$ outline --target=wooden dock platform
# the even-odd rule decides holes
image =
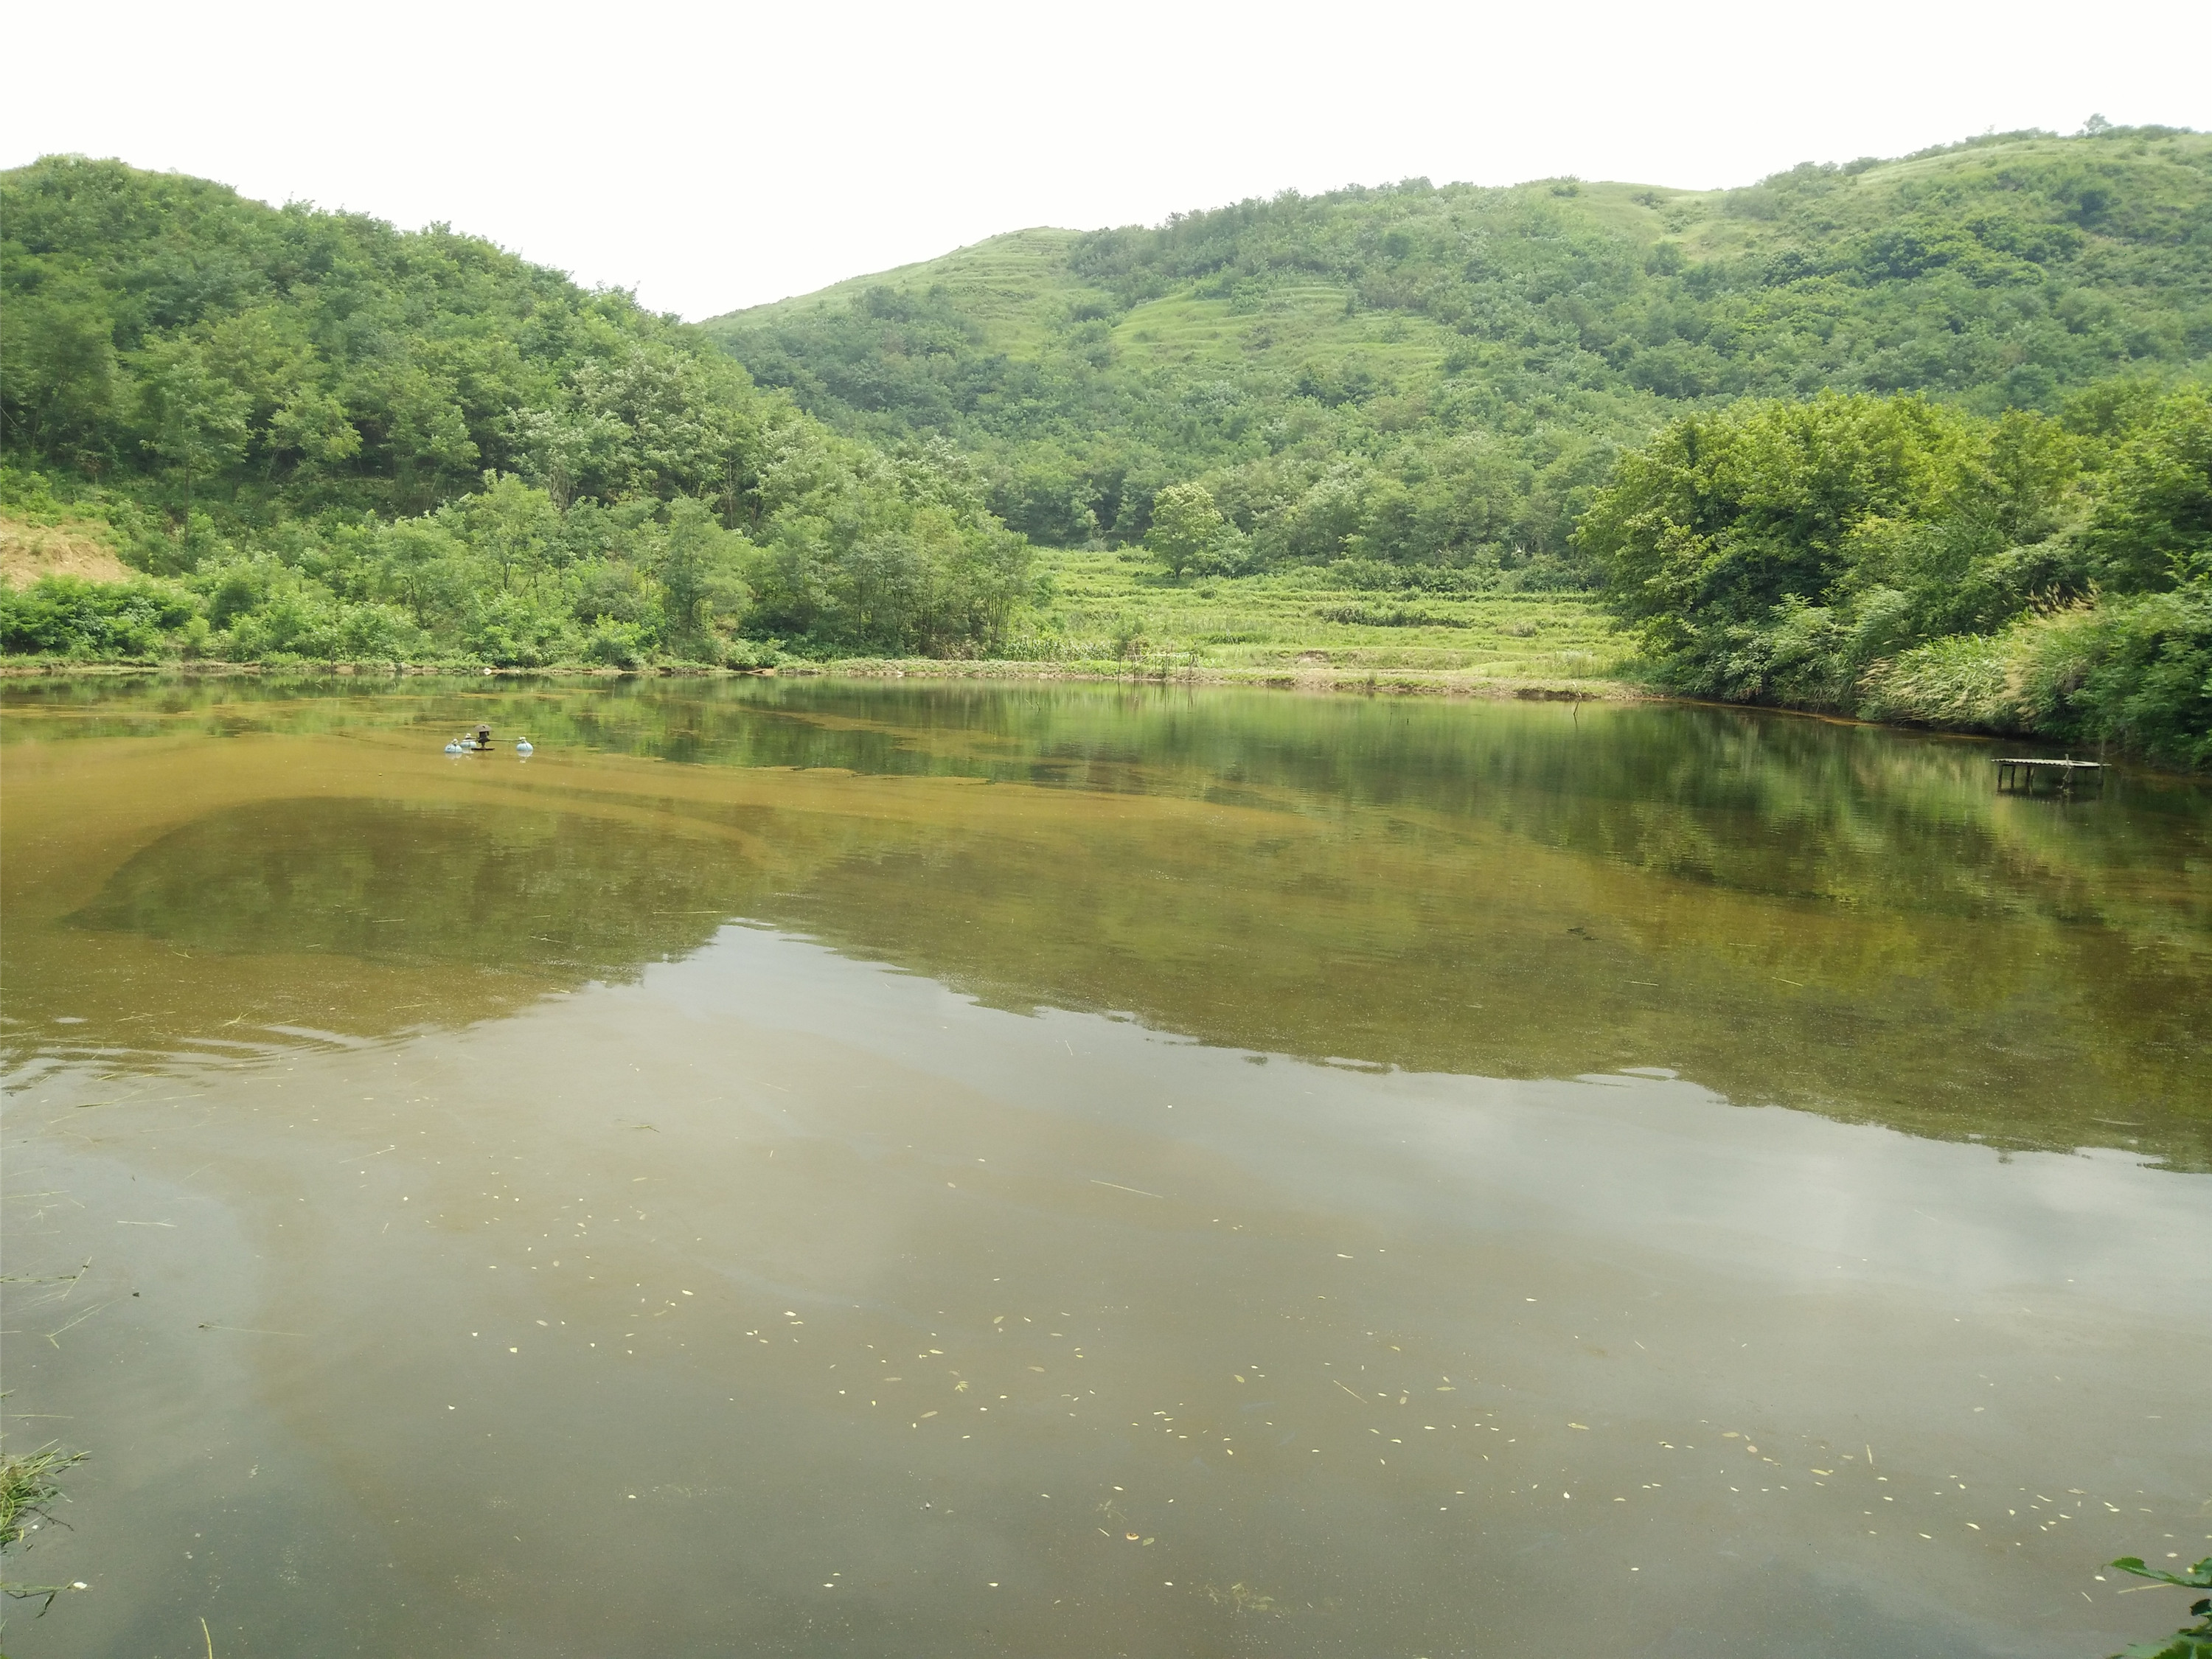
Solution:
[[[2086,775],[2083,782],[2094,781],[2100,792],[2106,769],[2102,763],[2065,758],[2002,757],[1997,760],[1997,787],[2001,792],[2034,793],[2039,783],[2047,783],[2051,792],[2068,795],[2074,792],[2077,775]]]

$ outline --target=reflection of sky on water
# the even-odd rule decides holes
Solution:
[[[1006,1023],[928,982],[889,974],[859,994],[843,964],[780,936],[737,927],[653,991],[702,1022],[720,1009],[929,1070],[994,1095],[1018,1098],[1038,1073],[1054,1073],[1047,1109],[1106,1124],[1125,1121],[1133,1109],[1176,1109],[1175,1136],[1253,1169],[1273,1188],[1334,1208],[1479,1232],[1559,1224],[1623,1245],[1656,1242],[1710,1273],[1828,1285],[1838,1273],[1911,1289],[1994,1293],[2017,1284],[2076,1283],[2081,1294],[2151,1312],[2178,1285],[2141,1277],[2146,1256],[2172,1262],[2194,1307],[2212,1315],[2212,1218],[2201,1182],[2176,1181],[2123,1153],[2014,1158],[1980,1146],[1938,1147],[1777,1109],[1746,1113],[1692,1084],[1620,1073],[1573,1080],[1527,1082],[1322,1066],[1199,1045],[1135,1024],[1074,1019],[1091,1052],[1079,1068],[1052,1066],[1065,1014]],[[989,1044],[968,1040],[975,1020],[993,1024]],[[957,1036],[936,1018],[950,1009],[963,1022]]]
[[[1601,1647],[1632,1611],[1645,1653],[2075,1656],[2141,1632],[2094,1565],[2193,1524],[2203,1460],[2176,1435],[2202,1392],[2212,1274],[2205,1180],[2101,1157],[2005,1153],[1725,1103],[1691,1083],[1623,1075],[1534,1083],[1395,1073],[1215,1048],[1123,1018],[987,1007],[932,980],[761,928],[727,927],[690,956],[465,1029],[122,1079],[70,1067],[18,1103],[37,1130],[15,1168],[70,1201],[45,1217],[39,1249],[64,1266],[99,1255],[88,1291],[104,1311],[22,1364],[27,1405],[100,1425],[100,1462],[47,1559],[100,1582],[21,1650],[156,1651],[167,1625],[216,1607],[235,1647],[282,1632],[294,1651],[351,1643],[434,1654],[614,1650],[650,1628],[655,1651],[852,1650],[1516,1653]]]

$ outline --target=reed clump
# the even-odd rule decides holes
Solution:
[[[88,1459],[88,1453],[50,1445],[26,1455],[0,1454],[0,1553],[20,1547],[28,1531],[53,1520],[46,1507],[63,1494],[60,1478],[64,1472]],[[38,1585],[16,1583],[0,1577],[0,1593],[16,1599],[42,1598],[41,1615],[64,1589],[82,1589],[82,1583]]]

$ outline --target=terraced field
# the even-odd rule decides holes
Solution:
[[[1631,693],[1632,645],[1592,596],[1576,593],[1452,595],[1354,590],[1324,570],[1306,569],[1172,585],[1123,552],[1047,551],[1052,597],[994,663],[901,663],[903,673],[1131,674],[1346,689],[1613,696]],[[845,663],[843,670],[866,672],[871,664]]]

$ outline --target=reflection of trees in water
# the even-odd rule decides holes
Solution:
[[[2173,838],[2212,830],[2212,792],[2186,781],[2137,775],[2123,781],[2115,803],[2015,803],[1996,799],[1987,745],[1745,710],[1683,706],[1559,708],[1125,687],[781,678],[773,680],[452,683],[404,681],[367,691],[356,682],[203,682],[118,688],[86,682],[33,683],[3,693],[13,722],[15,738],[260,731],[300,735],[420,727],[428,741],[483,720],[502,740],[527,732],[544,754],[570,748],[719,766],[835,768],[872,775],[972,776],[1139,793],[1207,797],[1305,812],[1380,806],[1496,823],[1537,842],[1747,892],[1835,896],[1865,902],[2167,926],[2179,901],[2197,928],[2212,932],[2212,886],[2161,893],[2153,917],[2136,917],[2129,882],[2105,879],[2166,857]]]
[[[791,927],[1010,1006],[1133,1010],[1163,1027],[1232,1046],[1500,1076],[1559,1075],[1621,1065],[1672,1066],[1741,1100],[1772,1100],[1928,1132],[2045,1146],[2124,1142],[2212,1168],[2212,1131],[2188,1081],[2201,1058],[2212,886],[2189,865],[2212,817],[2200,789],[2138,779],[2084,808],[1995,798],[1984,747],[1734,709],[1528,708],[1085,687],[752,682],[528,685],[246,700],[264,729],[445,735],[479,719],[556,755],[586,747],[705,765],[561,773],[568,809],[298,799],[227,809],[142,849],[73,921],[231,955],[291,952],[372,963],[522,969],[571,986],[694,949],[732,915]],[[1006,780],[1040,789],[905,788],[767,767]],[[246,719],[219,699],[181,711],[185,721]],[[53,722],[125,720],[145,696]]]
[[[2190,1079],[2206,976],[2136,959],[2101,929],[2072,943],[2034,927],[1969,932],[1940,916],[1923,921],[1685,885],[1492,837],[1407,840],[1305,823],[1261,842],[1249,816],[1215,827],[1182,817],[1082,835],[965,836],[841,865],[775,917],[845,950],[891,961],[1002,1006],[1133,1011],[1150,1024],[1212,1043],[1317,1058],[1344,1055],[1430,1072],[1549,1078],[1629,1066],[1668,1066],[1744,1103],[1778,1103],[1945,1137],[1978,1136],[2014,1146],[2133,1145],[2191,1168],[2212,1168],[2212,1125]]]
[[[732,912],[755,875],[735,846],[681,833],[681,826],[501,806],[395,804],[363,799],[297,799],[259,802],[214,813],[173,831],[137,853],[70,921],[80,927],[141,933],[198,951],[232,953],[325,952],[374,962],[447,961],[496,969],[522,966],[562,970],[574,979],[631,977],[641,964],[696,950]]]

